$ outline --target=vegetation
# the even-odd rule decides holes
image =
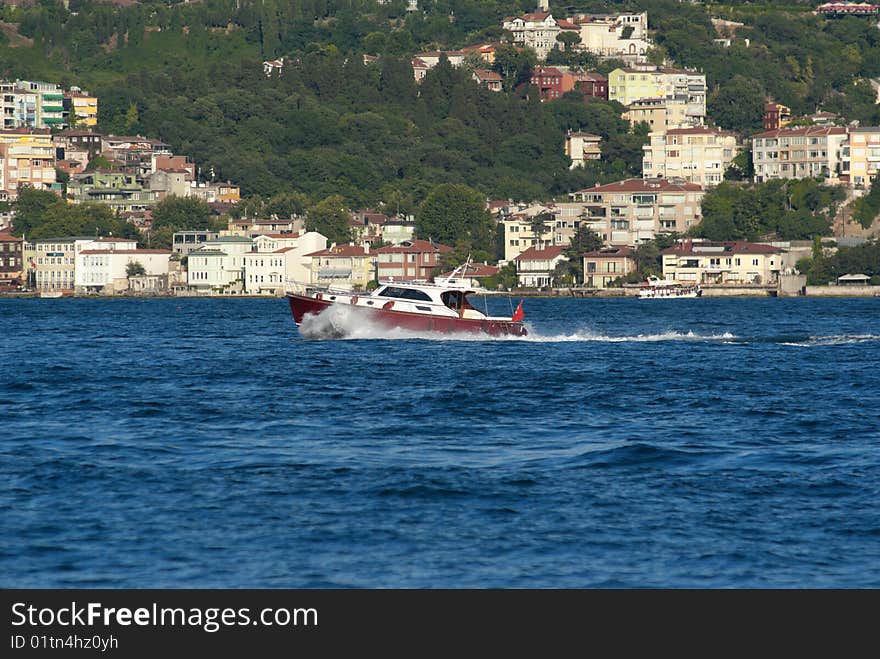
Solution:
[[[853,212],[853,219],[861,224],[862,227],[869,228],[880,213],[880,183],[876,178],[870,188],[868,194],[863,197],[858,198],[854,203]]]
[[[854,247],[840,247],[834,254],[826,255],[823,250],[815,250],[812,258],[800,260],[797,265],[799,272],[807,275],[807,282],[811,285],[822,285],[836,282],[837,277],[847,274],[863,274],[870,277],[870,285],[880,285],[880,242],[873,241]]]
[[[840,187],[827,186],[814,179],[794,180],[775,180],[747,187],[725,182],[707,192],[702,201],[703,220],[690,231],[693,236],[721,241],[728,240],[745,240],[754,241],[769,238],[785,240],[807,239],[819,235],[830,235],[832,220],[839,204],[846,195]]]
[[[100,236],[112,235],[124,238],[139,240],[140,234],[135,226],[116,217],[108,206],[99,204],[87,204],[71,205],[52,192],[26,188],[21,188],[16,202],[15,231],[16,235],[23,235],[29,239],[34,239],[69,236]]]

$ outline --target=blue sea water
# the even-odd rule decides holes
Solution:
[[[377,334],[344,340],[302,339],[283,299],[0,299],[0,531],[0,572],[5,587],[566,588],[841,588],[880,587],[880,299],[703,299],[696,300],[526,299],[524,306],[531,333],[527,339],[455,340]],[[509,300],[492,298],[493,309],[509,314]]]

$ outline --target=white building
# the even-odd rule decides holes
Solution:
[[[605,58],[617,58],[632,62],[644,61],[647,51],[652,45],[648,37],[648,23],[647,12],[629,13],[598,15],[580,15],[570,20],[579,27],[580,41],[579,48]]]
[[[842,163],[843,147],[847,140],[847,129],[843,127],[824,126],[809,126],[803,127],[782,128],[756,134],[752,139],[752,155],[756,183],[774,179],[822,178],[837,176]]]
[[[312,260],[309,254],[325,248],[327,244],[327,238],[320,233],[312,231],[301,234],[268,234],[257,236],[254,240],[255,251],[244,254],[244,267],[243,280],[245,293],[258,294],[268,293],[278,295],[283,294],[289,285],[295,282],[311,283],[311,268]]]
[[[549,12],[535,12],[516,17],[511,17],[504,19],[502,26],[513,34],[513,40],[515,44],[533,49],[537,54],[539,59],[543,60],[552,49],[558,46],[557,37],[561,30],[559,24]]]
[[[204,243],[203,247],[190,252],[187,258],[187,286],[202,292],[238,293],[244,290],[244,260],[245,254],[252,252],[254,247],[253,239],[237,236],[222,236]]]
[[[553,246],[540,249],[531,246],[514,259],[516,265],[518,285],[524,287],[544,287],[553,285],[553,272],[558,264],[569,259],[562,253],[564,248],[560,246]]]
[[[171,250],[138,249],[104,249],[102,244],[101,248],[83,250],[77,256],[75,271],[75,290],[81,292],[120,292],[129,289],[127,270],[130,264],[140,264],[147,276],[158,276],[167,275],[169,271],[169,259],[172,254]]]
[[[598,160],[601,158],[601,136],[579,131],[577,132],[569,132],[566,137],[565,146],[565,153],[572,160],[570,168],[582,167],[587,161]]]
[[[705,127],[692,127],[655,131],[650,133],[650,142],[643,146],[643,179],[662,178],[678,178],[705,186],[715,186],[723,181],[725,172],[739,152],[736,135],[731,132]]]

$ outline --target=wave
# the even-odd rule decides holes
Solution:
[[[843,345],[880,341],[880,335],[874,335],[870,334],[858,335],[842,334],[840,335],[818,336],[810,336],[802,340],[788,341],[779,341],[780,345],[799,347],[817,347]]]

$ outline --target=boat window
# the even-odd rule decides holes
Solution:
[[[416,309],[421,310],[419,311],[431,312],[431,307],[427,306],[420,305],[416,305]]]
[[[387,286],[376,294],[379,296],[430,302],[431,300],[430,296],[425,292],[415,289],[402,288],[402,287]]]

